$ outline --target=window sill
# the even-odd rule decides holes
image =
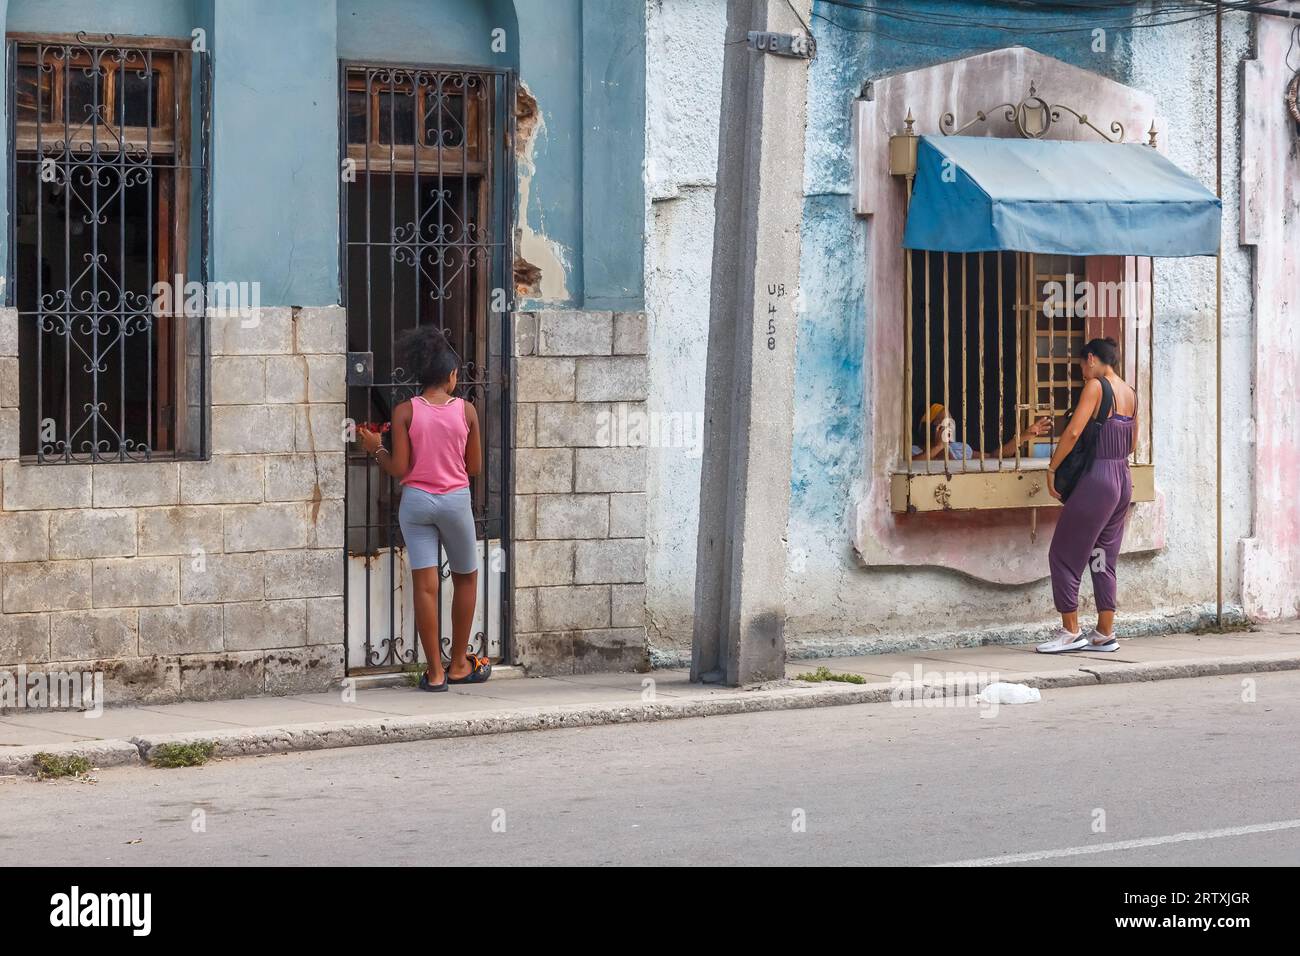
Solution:
[[[967,472],[960,471],[962,461],[948,461],[949,474],[943,472],[943,462],[913,462],[913,473],[895,471],[891,476],[891,511],[899,513],[1057,507],[1061,504],[1047,492],[1046,462],[1022,462],[1018,472],[1013,459],[1003,463],[1006,467],[996,471],[991,469],[992,462],[984,462],[986,470],[982,473],[976,469],[978,461],[967,461]],[[1154,501],[1154,464],[1130,465],[1133,488],[1132,501],[1137,502]]]

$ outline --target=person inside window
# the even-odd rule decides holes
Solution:
[[[927,445],[923,449],[920,444],[913,444],[911,450],[912,460],[944,460],[946,447],[948,460],[1015,458],[1019,446],[1023,446],[1032,437],[1039,437],[1049,434],[1051,430],[1050,419],[1044,416],[1034,421],[1026,433],[1009,440],[993,453],[975,450],[967,442],[957,439],[955,422],[941,403],[933,403],[918,423],[916,438],[918,442],[926,435]]]

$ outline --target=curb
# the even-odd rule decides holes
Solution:
[[[96,768],[147,764],[154,749],[163,744],[215,743],[214,757],[235,757],[546,730],[550,730],[876,703],[917,698],[923,689],[936,696],[964,696],[974,689],[970,683],[892,682],[809,687],[786,680],[711,698],[659,701],[634,705],[614,704],[566,705],[506,712],[487,711],[449,716],[392,717],[286,725],[222,732],[193,732],[0,749],[0,776],[35,775],[34,756],[40,753],[84,757]],[[1028,674],[1016,681],[1040,689],[1050,689],[1292,670],[1300,670],[1300,654],[1279,654],[1232,658],[1215,658],[1080,668],[1076,671]]]

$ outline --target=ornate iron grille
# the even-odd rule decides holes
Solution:
[[[206,57],[178,43],[160,47],[119,44],[110,34],[97,43],[81,32],[74,42],[9,42],[7,60],[11,155],[11,273],[16,279],[11,295],[19,315],[21,404],[20,451],[42,463],[147,461],[162,453],[189,458],[206,456],[206,339],[203,315],[173,308],[194,279],[207,289],[208,78]]]
[[[445,332],[462,360],[457,393],[477,407],[483,440],[484,468],[471,487],[480,554],[478,622],[470,640],[473,653],[503,658],[508,630],[508,439],[510,427],[506,390],[512,296],[509,216],[513,194],[513,78],[505,72],[427,67],[343,64],[340,72],[343,234],[341,271],[347,312],[349,360],[348,416],[355,422],[388,423],[394,408],[420,390],[394,354],[394,339],[412,326],[432,323]],[[345,587],[349,670],[392,669],[418,662],[420,650],[406,593],[409,578],[397,515],[401,487],[357,450],[347,456]],[[440,603],[441,645],[446,656],[451,644],[449,622]],[[440,571],[445,580],[451,573],[444,559]]]

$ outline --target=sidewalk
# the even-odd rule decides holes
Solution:
[[[344,701],[342,690],[321,694],[110,708],[94,719],[78,712],[14,711],[0,715],[0,775],[31,774],[36,752],[84,756],[96,767],[144,763],[159,744],[213,742],[216,756],[236,756],[522,731],[889,701],[902,685],[891,680],[900,671],[925,686],[962,685],[945,693],[967,693],[962,675],[980,675],[980,686],[994,679],[1027,684],[1041,689],[1254,672],[1300,669],[1300,621],[1261,626],[1257,631],[1216,635],[1176,635],[1125,640],[1120,651],[1109,654],[1038,655],[1031,645],[1006,645],[800,661],[787,663],[785,680],[747,688],[722,688],[691,684],[686,670],[541,678],[495,676],[485,685],[455,688],[444,694],[421,693],[408,686],[359,687],[352,702]],[[790,679],[823,665],[836,674],[861,675],[865,683],[807,682]]]

